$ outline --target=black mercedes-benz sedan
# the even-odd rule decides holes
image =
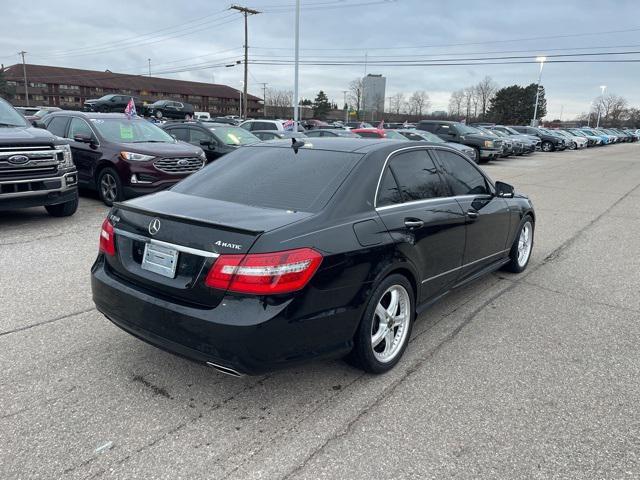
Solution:
[[[99,311],[122,329],[151,344],[208,365],[231,375],[255,374],[315,358],[348,357],[367,372],[382,373],[392,368],[400,359],[407,346],[416,315],[451,290],[499,268],[519,273],[526,268],[532,251],[535,219],[532,203],[506,183],[494,182],[461,152],[440,144],[371,139],[318,138],[286,142],[278,141],[249,145],[226,155],[168,190],[114,205],[101,227],[98,257],[92,268],[93,298]]]

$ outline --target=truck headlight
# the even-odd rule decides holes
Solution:
[[[487,148],[493,148],[494,146],[494,142],[491,140],[485,140],[484,143],[484,147]]]
[[[60,145],[56,145],[56,149],[58,150],[58,154],[59,165],[62,167],[73,167],[74,164],[70,147],[68,144],[62,144]]]

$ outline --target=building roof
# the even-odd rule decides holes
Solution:
[[[60,67],[43,65],[27,64],[26,68],[28,82],[77,85],[82,87],[133,90],[172,94],[179,94],[196,95],[219,98],[237,98],[240,91],[226,85],[197,82],[139,75],[115,73],[107,70],[103,72],[99,71]],[[5,68],[5,75],[8,80],[23,80],[22,64],[16,64]],[[260,98],[249,94],[249,99],[254,101],[261,100]]]

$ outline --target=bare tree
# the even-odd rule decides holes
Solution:
[[[493,97],[498,89],[498,85],[494,82],[492,78],[488,76],[484,76],[486,77],[478,83],[475,87],[475,92],[479,106],[480,114],[481,118],[484,120],[487,112],[490,101]]]
[[[363,86],[363,82],[361,78],[356,78],[350,82],[349,87],[349,101],[353,104],[358,115],[360,114],[360,111],[363,106],[362,103]]]
[[[429,98],[428,94],[424,91],[416,91],[409,97],[408,102],[410,107],[410,111],[412,114],[421,116],[423,112],[429,108],[430,104]]]
[[[460,117],[462,112],[464,101],[465,103],[465,94],[464,90],[457,90],[452,93],[449,102],[449,115],[454,116]]]
[[[290,116],[291,109],[293,102],[293,92],[285,90],[269,89],[268,88],[265,101],[270,114],[276,117],[285,118]]]
[[[612,94],[597,97],[592,103],[593,107],[592,111],[595,119],[600,114],[600,125],[603,125],[615,127],[622,125],[628,112],[628,101],[623,97]]]
[[[390,97],[390,111],[396,114],[400,114],[402,109],[405,102],[405,93],[399,92]]]

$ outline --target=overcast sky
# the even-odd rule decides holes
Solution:
[[[539,55],[640,50],[640,10],[637,0],[597,1],[521,1],[499,2],[487,1],[377,0],[303,0],[300,28],[301,60],[345,60],[349,61],[380,60],[476,58],[480,56],[523,56],[530,60]],[[147,58],[151,58],[152,73],[178,69],[191,71],[157,74],[166,77],[228,84],[240,89],[243,67],[209,67],[242,59],[243,27],[241,14],[228,11],[229,1],[211,0],[170,1],[166,0],[110,1],[32,0],[27,3],[2,1],[3,28],[0,34],[0,61],[6,65],[16,63],[18,50],[26,50],[27,62],[128,73],[147,73]],[[599,85],[607,85],[607,92],[625,96],[632,105],[640,106],[640,63],[546,63],[541,80],[547,92],[548,118],[558,118],[562,107],[565,120],[589,109],[590,101],[600,93]],[[501,86],[536,82],[539,68],[536,64],[509,65],[425,66],[368,66],[367,73],[381,73],[387,77],[387,98],[397,92],[427,91],[431,99],[431,110],[446,110],[450,91],[471,85],[488,74]],[[250,59],[279,60],[293,59],[294,31],[294,0],[248,0],[242,4],[264,12],[249,18]],[[317,66],[303,65],[300,71],[300,96],[313,98],[320,88],[340,105],[349,81],[364,74],[364,65]],[[262,81],[272,88],[293,90],[293,65],[250,65],[250,92],[262,97]],[[640,59],[640,54],[606,57],[612,59]]]

